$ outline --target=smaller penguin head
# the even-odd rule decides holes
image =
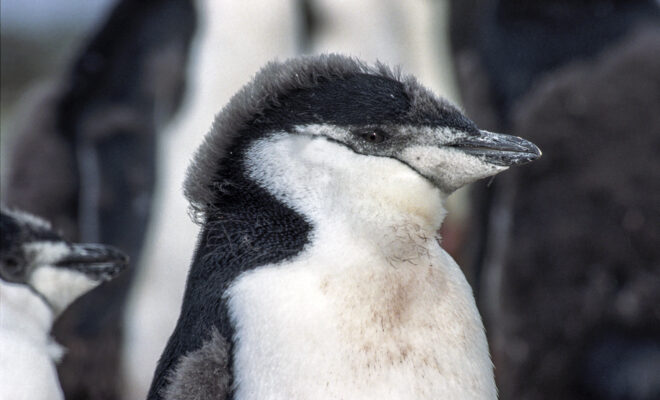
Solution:
[[[0,212],[1,249],[0,254],[0,280],[29,287],[51,307],[55,314],[59,314],[78,297],[97,286],[102,282],[114,278],[128,264],[127,256],[113,247],[96,244],[81,244],[68,242],[52,229],[49,223],[35,216],[19,211],[2,208]]]

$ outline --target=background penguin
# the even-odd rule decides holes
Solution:
[[[444,197],[465,184],[537,158],[541,153],[533,144],[519,138],[481,131],[457,110],[418,84],[413,78],[398,76],[382,65],[370,67],[347,57],[329,55],[269,64],[222,110],[189,170],[185,190],[202,228],[189,275],[180,317],[156,370],[148,399],[237,398],[497,398],[484,331],[470,289],[457,265],[438,245],[436,234],[444,216]]]
[[[49,333],[53,320],[73,301],[102,282],[114,278],[127,264],[127,256],[110,246],[87,244],[76,244],[67,242],[51,228],[49,223],[32,215],[2,208],[0,212],[0,374],[2,382],[0,386],[0,398],[21,400],[64,399],[57,376],[55,364],[62,355],[62,350],[50,337]]]
[[[659,138],[660,78],[660,3],[655,0],[473,0],[452,2],[452,42],[459,85],[467,114],[486,129],[503,129],[534,141],[545,150],[544,159],[528,168],[504,176],[488,187],[478,184],[473,187],[474,217],[465,255],[488,332],[501,399],[660,399],[660,247],[660,179]]]
[[[107,243],[125,250],[132,261],[137,264],[149,224],[155,187],[159,135],[178,110],[185,90],[185,70],[190,44],[197,24],[193,0],[158,0],[145,2],[122,0],[112,6],[109,13],[90,36],[72,60],[69,70],[57,81],[40,90],[17,133],[17,141],[11,152],[11,162],[3,193],[3,202],[44,217],[60,228],[67,240]],[[115,399],[120,397],[119,367],[123,336],[123,312],[136,268],[131,268],[118,279],[101,285],[70,307],[54,326],[53,335],[70,350],[58,368],[63,388],[69,400]]]

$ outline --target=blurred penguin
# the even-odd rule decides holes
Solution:
[[[109,246],[91,244],[80,244],[67,242],[45,221],[33,215],[18,211],[0,208],[0,373],[2,380],[0,388],[0,398],[17,400],[64,399],[54,364],[62,358],[63,350],[49,335],[52,322],[78,297],[104,281],[114,278],[127,264],[127,257],[119,251]]]
[[[156,174],[157,135],[171,119],[181,102],[184,89],[186,61],[196,19],[192,0],[162,0],[147,2],[120,0],[76,57],[69,72],[58,82],[41,91],[18,131],[7,183],[3,191],[7,204],[20,207],[43,216],[60,226],[68,239],[111,244],[126,250],[132,260],[138,260],[150,217]],[[112,399],[118,397],[118,372],[122,335],[122,313],[135,269],[113,282],[99,286],[71,307],[56,324],[53,334],[70,350],[58,369],[66,399]]]
[[[660,256],[657,245],[660,235],[660,191],[660,164],[658,160],[660,119],[660,11],[655,0],[512,1],[469,0],[452,2],[452,42],[460,90],[467,113],[487,129],[502,130],[534,141],[544,149],[544,158],[529,169],[496,179],[490,187],[476,185],[473,192],[474,209],[471,244],[466,250],[489,334],[501,399],[658,399],[660,395]],[[515,192],[523,185],[526,192]]]

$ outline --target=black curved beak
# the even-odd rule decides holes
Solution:
[[[519,137],[508,135],[489,132],[481,130],[478,135],[463,137],[447,146],[456,148],[464,152],[481,158],[485,161],[492,164],[500,166],[510,166],[526,164],[539,158],[542,154],[541,150],[531,142]]]
[[[71,244],[70,249],[70,253],[56,263],[56,266],[75,270],[83,273],[91,279],[103,281],[111,279],[120,273],[128,264],[128,257],[122,252],[114,247],[98,244]]]

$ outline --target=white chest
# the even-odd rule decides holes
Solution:
[[[60,347],[50,339],[49,332],[52,321],[52,314],[43,301],[23,285],[11,284],[0,281],[0,399],[58,400],[63,398],[55,367],[55,362],[61,355],[62,351]]]
[[[496,399],[496,393],[487,343],[470,287],[456,264],[440,247],[434,237],[444,215],[442,193],[405,164],[390,158],[363,156],[321,137],[278,135],[252,145],[246,165],[252,178],[285,204],[313,221],[313,233],[305,252],[288,262],[261,267],[238,277],[226,294],[235,331],[234,346],[234,380],[236,400],[321,399]]]
[[[237,399],[430,399],[445,398],[468,399],[495,399],[496,395],[488,349],[481,321],[472,297],[471,290],[457,266],[432,238],[407,228],[384,235],[392,239],[385,248],[373,248],[356,240],[336,242],[332,245],[314,246],[293,262],[265,267],[242,275],[228,292],[230,309],[236,329],[234,368]],[[415,240],[402,240],[416,234]]]

